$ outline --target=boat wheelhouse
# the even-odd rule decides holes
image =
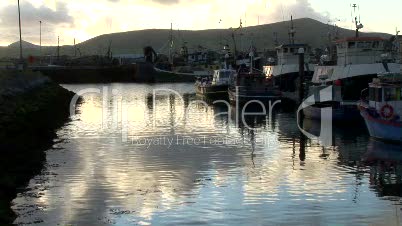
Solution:
[[[402,142],[402,73],[386,73],[374,79],[369,85],[368,91],[369,95],[364,97],[362,101],[359,103],[359,107],[361,114],[365,121],[368,129],[371,136],[380,139]],[[362,92],[365,93],[367,89]]]
[[[367,84],[380,73],[391,72],[395,73],[400,71],[400,64],[397,64],[391,56],[392,54],[385,49],[385,47],[387,40],[380,37],[351,37],[335,41],[337,53],[336,58],[336,65],[322,66],[316,66],[314,72],[312,83],[333,82],[339,80],[344,80],[349,82],[353,82],[354,89],[360,90],[367,88]],[[355,92],[355,96],[354,99],[360,94]],[[363,85],[363,87],[356,87],[356,85]]]

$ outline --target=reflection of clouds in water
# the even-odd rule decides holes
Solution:
[[[280,113],[271,123],[264,118],[249,118],[248,122],[256,127],[256,131],[248,130],[241,124],[237,127],[225,117],[214,117],[215,113],[223,111],[218,107],[198,105],[190,108],[188,118],[177,117],[178,111],[182,111],[186,105],[169,96],[159,97],[157,107],[153,106],[148,94],[155,87],[140,85],[116,85],[112,88],[119,88],[124,98],[132,104],[131,118],[134,123],[127,128],[128,137],[152,138],[161,137],[174,138],[178,135],[191,137],[226,138],[243,141],[242,145],[224,143],[219,145],[182,145],[175,143],[169,148],[165,145],[135,145],[121,140],[121,130],[115,127],[105,127],[103,131],[92,129],[81,130],[81,126],[88,123],[92,125],[102,121],[102,117],[91,117],[92,112],[98,112],[101,100],[95,97],[85,98],[78,118],[58,132],[65,141],[59,145],[64,149],[48,151],[47,161],[58,166],[49,166],[41,177],[45,180],[38,179],[31,181],[30,186],[33,192],[39,192],[47,186],[40,198],[21,196],[15,200],[15,208],[30,204],[46,206],[44,210],[34,210],[32,215],[22,213],[16,222],[29,222],[38,218],[49,224],[72,224],[105,223],[130,224],[134,223],[147,224],[189,222],[197,221],[201,216],[211,223],[223,219],[235,224],[250,222],[253,217],[259,217],[263,223],[271,219],[280,224],[281,218],[266,210],[272,208],[282,214],[299,204],[308,208],[316,208],[316,217],[310,219],[333,220],[334,215],[346,216],[347,220],[353,219],[342,211],[344,207],[353,213],[347,198],[353,190],[353,169],[339,165],[340,153],[336,148],[327,152],[323,159],[321,147],[311,144],[307,145],[305,162],[299,159],[298,131],[291,118]],[[382,218],[387,210],[387,203],[377,200],[367,187],[367,176],[361,180],[362,185],[361,202],[378,207],[385,211],[379,211],[375,208],[362,208],[357,214],[371,214],[371,218],[366,217],[366,222]],[[120,110],[115,97],[110,98],[106,121],[112,124]],[[140,127],[142,119],[154,117],[161,119],[162,124],[158,127]],[[184,85],[170,85],[185,92],[192,92],[192,86]],[[294,209],[294,214],[308,220],[308,216],[301,210]],[[227,212],[242,217],[236,221],[225,213],[224,209],[231,209]],[[273,208],[266,203],[277,203]],[[192,96],[187,95],[187,102],[191,100]],[[273,142],[258,142],[262,140],[269,140]]]

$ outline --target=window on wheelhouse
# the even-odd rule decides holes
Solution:
[[[375,101],[375,88],[369,88],[369,101]]]
[[[395,88],[385,88],[384,91],[384,95],[385,101],[394,101],[398,100],[397,93],[397,89]]]
[[[369,88],[369,99],[370,101],[381,102],[382,100],[382,88]]]
[[[355,48],[356,43],[354,42],[349,42],[348,44],[348,48]]]
[[[357,44],[357,48],[366,49],[371,49],[372,47],[372,42],[358,42]]]

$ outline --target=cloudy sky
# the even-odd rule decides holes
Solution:
[[[361,22],[365,25],[364,31],[374,31],[385,32],[394,34],[396,27],[402,28],[402,0],[394,0],[289,0],[285,1],[281,0],[20,0],[23,31],[23,39],[36,44],[39,44],[39,20],[43,21],[42,25],[43,45],[57,45],[57,36],[60,36],[61,44],[72,44],[74,38],[81,42],[101,34],[107,33],[156,28],[170,28],[170,23],[174,24],[175,29],[191,29],[226,28],[238,26],[240,17],[243,21],[243,26],[247,26],[288,20],[291,13],[295,18],[308,17],[325,22],[338,20],[337,25],[346,28],[352,28],[351,10],[350,3],[356,3],[360,5]],[[18,40],[18,21],[17,0],[0,0],[0,45],[7,45]]]

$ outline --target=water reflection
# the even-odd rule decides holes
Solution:
[[[317,141],[306,139],[297,128],[294,112],[275,111],[272,116],[246,116],[244,121],[237,117],[241,109],[228,109],[225,104],[205,104],[198,102],[191,84],[181,84],[158,86],[113,84],[106,87],[109,93],[106,100],[99,94],[87,94],[72,121],[58,132],[61,142],[47,152],[47,165],[41,174],[31,180],[28,191],[20,194],[14,201],[14,210],[20,215],[15,223],[35,223],[47,225],[66,224],[91,225],[96,224],[139,225],[220,224],[245,225],[254,222],[261,225],[280,224],[350,224],[357,225],[378,224],[399,225],[400,208],[394,206],[399,203],[399,192],[379,194],[387,184],[392,184],[394,192],[400,188],[398,176],[389,176],[389,170],[380,171],[377,163],[373,164],[373,159],[389,147],[370,148],[375,146],[365,132],[342,128],[334,130],[333,147],[322,147]],[[306,121],[303,128],[312,132],[317,132],[317,122]],[[171,88],[181,95],[161,92],[153,96],[153,90]],[[399,175],[396,170],[400,163],[394,161],[391,168],[394,175]],[[75,91],[89,87],[75,85],[66,87]],[[395,146],[395,153],[389,153],[390,159],[397,155],[399,146]],[[394,196],[390,198],[381,198],[377,196]]]

